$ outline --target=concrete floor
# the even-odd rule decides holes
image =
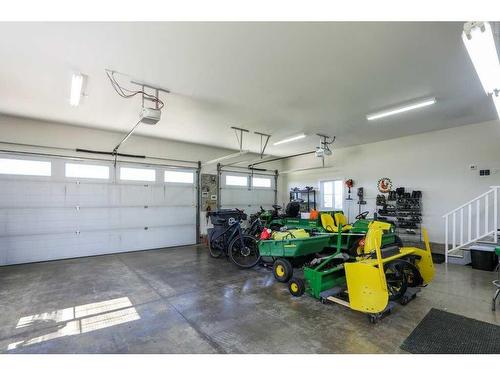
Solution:
[[[500,311],[492,312],[490,304],[493,291],[491,280],[497,277],[495,273],[474,270],[464,266],[438,264],[435,281],[421,292],[418,298],[405,307],[398,305],[392,314],[376,325],[370,324],[364,315],[337,305],[324,305],[309,297],[291,298],[284,284],[277,283],[267,269],[240,271],[227,261],[210,258],[204,246],[167,249],[13,266],[0,268],[0,352],[5,353],[398,353],[400,345],[430,309],[434,307],[500,325]]]

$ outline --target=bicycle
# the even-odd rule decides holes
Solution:
[[[240,268],[246,269],[254,267],[260,260],[260,255],[257,240],[252,234],[245,233],[241,226],[241,218],[236,218],[232,216],[226,218],[220,217],[221,212],[215,212],[210,214],[211,221],[214,225],[214,229],[210,231],[208,240],[210,255],[215,258],[220,258],[223,254],[230,258],[233,263]],[[242,216],[247,216],[240,210],[236,209],[236,213]],[[227,212],[222,212],[222,214],[227,214]]]

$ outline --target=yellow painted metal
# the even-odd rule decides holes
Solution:
[[[368,313],[378,313],[383,311],[386,307],[389,301],[387,288],[383,271],[382,274],[382,279],[378,268],[359,262],[345,264],[345,270],[349,296],[349,307],[355,310]]]
[[[285,275],[285,270],[283,266],[281,265],[277,265],[277,266],[275,270],[277,276],[282,277]]]
[[[389,223],[377,221],[374,221],[368,224],[368,231],[365,239],[364,254],[368,254],[375,250],[376,247],[380,248],[382,240],[383,231],[387,231],[391,228],[391,224]]]
[[[414,248],[415,254],[420,256],[420,259],[416,259],[416,265],[419,270],[421,275],[423,279],[424,284],[428,284],[434,277],[435,272],[429,240],[427,231],[424,227],[422,231],[426,249],[425,250],[416,248]]]

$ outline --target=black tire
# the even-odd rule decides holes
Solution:
[[[284,283],[288,282],[293,275],[293,268],[291,264],[287,259],[283,258],[279,258],[274,262],[273,267],[273,274],[276,280]]]
[[[241,248],[241,243],[239,235],[233,239],[229,245],[228,250],[229,256],[231,260],[234,264],[240,268],[244,269],[248,269],[253,267],[259,263],[260,259],[260,255],[258,247],[258,242],[255,237],[247,234],[242,234],[243,242],[243,248]]]
[[[224,252],[223,246],[224,240],[224,236],[218,237],[215,241],[211,239],[213,238],[215,232],[211,232],[208,239],[209,252],[212,258],[220,258],[221,256]]]
[[[384,269],[386,280],[387,288],[389,296],[389,301],[395,301],[401,299],[404,295],[408,287],[407,280],[405,276],[404,269],[406,262],[399,260],[395,260],[384,265]]]
[[[299,297],[303,295],[305,291],[305,284],[304,280],[300,278],[292,277],[288,283],[288,289],[291,295],[295,297]]]

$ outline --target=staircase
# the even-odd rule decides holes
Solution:
[[[500,186],[491,186],[489,190],[468,202],[449,212],[443,216],[445,223],[445,261],[452,263],[466,264],[470,262],[470,252],[466,251],[473,245],[479,245],[490,247],[494,247],[499,244],[498,217],[498,198]]]

